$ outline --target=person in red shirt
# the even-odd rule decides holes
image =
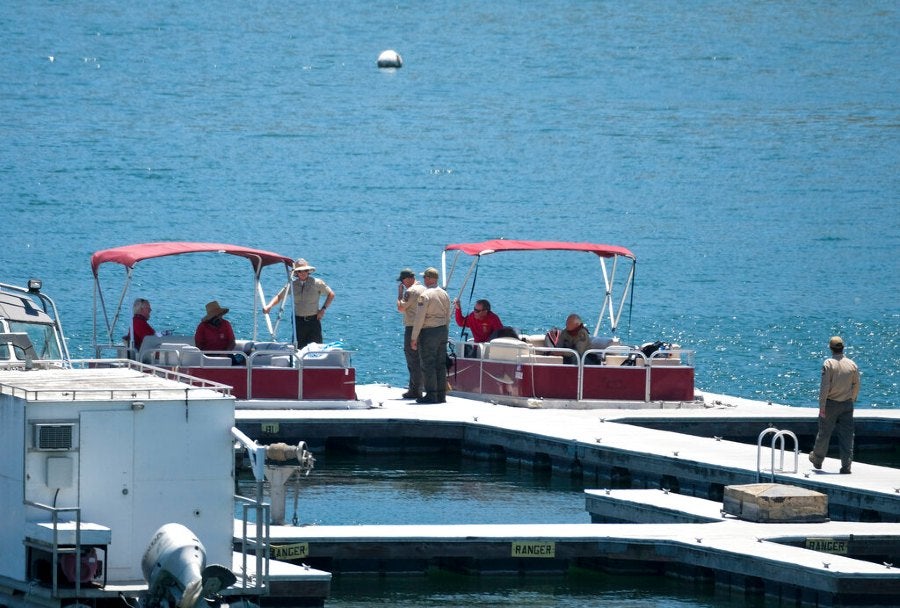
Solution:
[[[130,330],[123,338],[126,343],[130,343],[133,332],[134,349],[139,350],[145,337],[155,335],[156,332],[149,323],[149,318],[151,314],[151,307],[150,303],[147,299],[137,298],[133,304],[133,317]]]
[[[228,312],[229,308],[222,308],[217,301],[210,301],[206,306],[206,314],[198,325],[194,335],[195,344],[201,351],[231,351],[235,349],[236,340],[230,322],[223,318]]]
[[[460,327],[467,327],[472,333],[472,338],[474,342],[479,343],[488,342],[491,338],[492,334],[503,327],[503,325],[498,315],[492,312],[490,303],[485,299],[479,299],[476,302],[472,312],[465,316],[462,314],[460,304],[458,300],[454,301],[455,316],[456,322]]]

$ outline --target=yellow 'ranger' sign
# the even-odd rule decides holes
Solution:
[[[309,543],[304,542],[286,545],[270,545],[271,555],[272,558],[282,560],[294,560],[308,557],[309,553]]]
[[[833,554],[847,554],[848,550],[848,544],[846,540],[827,538],[807,538],[805,544],[806,549]]]
[[[555,558],[555,542],[549,541],[523,542],[519,541],[514,541],[511,545],[511,557],[518,557],[543,558]]]

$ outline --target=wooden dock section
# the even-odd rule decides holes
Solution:
[[[559,572],[574,567],[604,571],[651,572],[690,577],[810,605],[895,605],[900,591],[900,476],[896,468],[855,461],[851,475],[838,475],[839,461],[829,457],[818,471],[806,460],[807,439],[800,435],[797,455],[790,439],[782,449],[730,440],[726,436],[755,436],[769,428],[788,429],[798,421],[813,425],[817,411],[741,400],[737,403],[710,402],[705,409],[575,410],[515,408],[451,397],[446,404],[421,405],[397,399],[402,389],[378,385],[358,388],[373,405],[370,409],[237,411],[238,428],[261,443],[305,441],[312,451],[338,449],[366,453],[457,451],[472,457],[521,463],[582,479],[592,520],[647,523],[272,527],[271,545],[309,566],[331,572],[423,572],[433,567],[465,572]],[[722,514],[724,487],[762,482],[787,484],[827,495],[830,521],[821,523],[753,523]],[[874,428],[874,442],[900,437],[900,410],[857,410],[857,428]],[[721,435],[689,435],[653,426],[677,427],[681,418],[689,425],[721,429]]]

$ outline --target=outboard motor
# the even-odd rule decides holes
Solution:
[[[218,565],[206,566],[206,553],[204,547],[191,530],[180,524],[170,523],[161,527],[154,535],[142,558],[142,572],[148,584],[147,594],[142,604],[146,608],[194,608],[201,599],[217,601],[219,591],[235,583],[236,577],[228,568]]]

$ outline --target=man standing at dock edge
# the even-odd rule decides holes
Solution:
[[[422,274],[426,288],[418,297],[414,322],[410,340],[411,349],[419,352],[424,380],[426,395],[415,400],[418,403],[446,403],[447,372],[446,361],[451,306],[449,296],[438,284],[439,273],[437,269],[429,267]]]
[[[818,431],[813,449],[809,455],[809,459],[815,469],[820,469],[827,453],[832,432],[836,427],[838,439],[841,463],[840,474],[850,474],[853,454],[854,431],[853,408],[860,389],[860,379],[857,365],[850,358],[843,356],[844,344],[841,337],[835,336],[830,339],[829,347],[833,355],[823,363],[819,399]]]
[[[418,297],[425,291],[425,286],[416,280],[415,275],[411,269],[406,268],[401,271],[398,279],[399,283],[398,287],[397,310],[403,315],[404,333],[404,353],[409,374],[408,390],[402,395],[402,399],[417,399],[421,397],[424,383],[419,353],[411,348],[411,340],[412,330],[415,320]]]

